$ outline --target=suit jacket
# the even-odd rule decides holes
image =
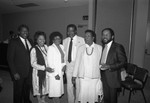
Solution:
[[[84,66],[84,54],[86,50],[86,45],[82,45],[79,49],[77,53],[77,57],[75,63],[75,67],[73,73],[73,77],[79,77],[84,78],[84,73],[86,68]],[[101,76],[99,70],[100,72],[99,66],[99,62],[101,57],[102,51],[102,47],[100,45],[94,44],[94,48],[93,53],[96,53],[97,58],[96,58],[95,62],[96,60],[95,64],[92,69],[93,69],[92,73],[92,77],[90,78],[100,78]]]
[[[121,74],[121,68],[122,68],[126,65],[127,61],[126,53],[125,52],[124,47],[120,44],[113,42],[112,43],[112,44],[108,53],[107,57],[106,64],[110,65],[110,70],[101,71],[102,75],[102,80],[106,80],[109,86],[113,88],[119,88],[120,86],[121,76],[120,72]]]
[[[77,42],[73,43],[73,50],[75,48],[76,49],[76,53],[77,53],[78,49],[81,45],[85,44],[84,38],[78,36],[76,37],[76,41]],[[66,55],[66,59],[64,60],[68,60],[68,53],[69,47],[70,39],[68,36],[67,38],[63,40],[64,52],[65,50]],[[74,67],[75,60],[73,60],[73,61],[69,63],[66,61],[67,65],[71,65],[71,67]],[[74,55],[76,58],[76,54]]]
[[[31,70],[30,58],[30,54],[26,49],[20,38],[18,36],[18,38],[11,40],[8,46],[7,57],[8,62],[11,74],[12,74],[13,77],[14,75],[14,74],[18,73],[22,79],[23,78],[30,76],[29,75],[30,70],[31,72],[30,68]],[[28,38],[28,40],[32,46],[32,44],[31,40],[29,40]]]

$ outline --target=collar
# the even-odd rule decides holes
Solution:
[[[110,41],[107,45],[106,43],[107,47],[110,47],[111,46],[113,41]]]
[[[84,44],[86,45],[86,48],[93,47],[94,48],[95,43],[93,42],[93,43],[90,47],[88,44]]]
[[[76,41],[77,37],[77,35],[75,35],[72,39],[74,41]],[[71,40],[71,38],[69,39]]]
[[[55,47],[57,47],[55,43],[51,44]],[[59,46],[61,45],[60,43]]]
[[[20,36],[18,37],[22,40],[20,41],[25,41],[25,39]]]

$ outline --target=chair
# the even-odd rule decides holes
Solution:
[[[125,78],[125,80],[120,83],[123,84],[121,83],[125,84],[124,83],[129,81],[132,80],[133,80],[133,76],[135,73],[137,66],[136,65],[131,63],[127,63],[126,67],[126,71],[127,75]],[[124,96],[125,89],[124,85],[123,87],[122,85],[123,89],[123,94]]]
[[[147,70],[143,68],[137,67],[134,76],[133,74],[133,79],[127,80],[129,81],[124,81],[121,83],[124,88],[130,90],[129,96],[128,103],[130,103],[131,95],[131,93],[137,90],[140,90],[144,98],[145,103],[146,103],[146,100],[143,89],[144,89],[145,84],[148,76],[148,70]]]
[[[127,80],[133,79],[133,74],[134,76],[137,66],[136,65],[131,63],[127,63],[126,71],[127,73],[127,77],[124,79]]]

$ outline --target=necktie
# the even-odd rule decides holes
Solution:
[[[70,63],[72,59],[71,57],[72,51],[72,38],[71,38],[69,46],[68,57],[68,62]]]
[[[103,50],[101,61],[101,64],[105,64],[106,62],[106,60],[107,56],[106,58],[107,54],[106,56],[107,52],[107,48],[108,48],[106,44]]]
[[[25,43],[27,51],[29,51],[29,48],[27,43],[27,39],[25,39]]]

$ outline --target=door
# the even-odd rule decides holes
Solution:
[[[144,58],[144,68],[148,70],[150,75],[150,22],[148,22],[147,29],[146,43],[145,53]]]

